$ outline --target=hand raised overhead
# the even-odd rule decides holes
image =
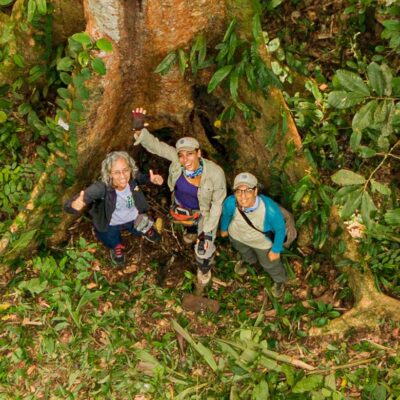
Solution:
[[[86,203],[84,201],[84,191],[82,190],[79,195],[75,200],[71,202],[71,207],[75,209],[77,211],[81,211],[86,205]]]
[[[143,108],[141,107],[135,108],[137,109],[132,110],[133,124],[133,130],[138,131],[149,125],[147,124],[149,123],[145,123],[145,116],[147,111]]]
[[[154,184],[158,185],[162,185],[164,181],[162,176],[158,174],[154,174],[152,170],[149,170],[150,181]]]

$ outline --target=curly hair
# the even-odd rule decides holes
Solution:
[[[134,178],[139,170],[134,160],[127,152],[123,151],[114,151],[108,154],[107,154],[106,158],[102,161],[101,170],[101,180],[108,186],[112,186],[112,181],[111,170],[114,163],[119,159],[124,159],[128,164],[131,171],[131,177]]]

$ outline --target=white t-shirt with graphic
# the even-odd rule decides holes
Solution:
[[[138,210],[135,205],[131,190],[129,184],[122,191],[116,190],[116,207],[113,213],[111,218],[110,225],[119,225],[127,223],[135,220],[139,214]]]

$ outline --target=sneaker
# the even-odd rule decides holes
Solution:
[[[148,230],[144,236],[145,238],[146,239],[153,243],[157,243],[161,241],[161,235],[154,229],[152,228]]]
[[[284,284],[283,282],[279,283],[275,282],[272,287],[271,290],[272,295],[276,298],[281,298],[284,292]]]
[[[236,262],[234,268],[234,272],[238,275],[242,276],[246,274],[248,270],[247,269],[244,265],[243,261],[241,260],[240,260]]]
[[[198,235],[195,233],[187,233],[183,235],[183,239],[184,243],[189,245],[190,244],[194,243],[197,239]]]
[[[119,266],[121,266],[125,264],[125,255],[123,251],[123,250],[125,247],[125,246],[121,244],[117,244],[114,248],[110,250],[110,255],[113,262],[115,264]]]

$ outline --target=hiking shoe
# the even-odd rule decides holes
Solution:
[[[183,239],[184,243],[189,245],[190,244],[194,243],[197,239],[198,235],[195,233],[186,233],[183,235]]]
[[[123,250],[125,247],[125,246],[121,244],[117,244],[114,248],[110,250],[110,255],[113,262],[115,264],[119,266],[123,266],[125,263],[125,255],[123,251]]]
[[[155,229],[151,228],[146,232],[145,236],[144,234],[145,239],[146,239],[153,243],[157,243],[161,241],[161,236]]]
[[[272,287],[271,290],[272,295],[276,298],[281,298],[284,292],[284,284],[283,282],[279,283],[275,282]]]
[[[234,268],[234,272],[238,275],[242,276],[246,274],[248,270],[247,269],[244,265],[243,261],[241,260],[240,260],[236,262]]]

